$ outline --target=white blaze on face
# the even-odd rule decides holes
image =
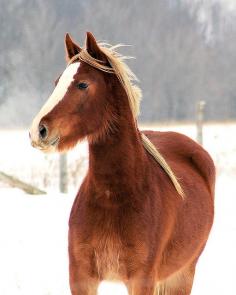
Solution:
[[[67,67],[61,76],[54,90],[48,100],[34,119],[30,130],[31,138],[33,141],[37,142],[39,138],[39,132],[38,130],[41,119],[51,111],[52,111],[55,106],[63,99],[67,91],[69,86],[70,86],[74,79],[74,76],[77,72],[80,65],[80,62],[75,62]]]

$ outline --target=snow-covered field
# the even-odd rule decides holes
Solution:
[[[58,193],[58,155],[44,155],[30,147],[27,131],[0,131],[0,170],[13,174],[48,191],[49,195],[37,196],[29,196],[15,188],[14,190],[0,183],[0,295],[69,295],[68,275],[67,240],[67,223],[70,210],[78,186],[86,170],[87,164],[87,156],[86,144],[81,145],[68,155],[70,183],[70,192],[65,195]],[[209,124],[204,127],[204,146],[211,154],[215,161],[217,168],[216,207],[216,214],[214,226],[207,246],[198,264],[192,295],[236,295],[236,287],[234,281],[236,266],[236,188],[235,184],[236,168],[236,123],[231,123],[223,124]],[[195,139],[195,127],[191,125],[178,125],[174,126],[150,126],[149,129],[172,130],[182,132]],[[128,293],[122,285],[104,283],[100,286],[99,294],[123,295]]]

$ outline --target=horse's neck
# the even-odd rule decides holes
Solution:
[[[96,186],[105,190],[114,189],[131,190],[135,186],[138,179],[145,170],[145,165],[146,155],[139,135],[139,131],[136,129],[135,125],[130,123],[125,126],[120,125],[118,130],[115,134],[109,135],[105,141],[89,144],[89,171],[88,175],[91,182],[93,182]]]

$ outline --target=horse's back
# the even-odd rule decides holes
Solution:
[[[155,145],[158,150],[164,157],[167,162],[173,170],[177,177],[184,182],[188,177],[195,175],[199,175],[204,181],[211,195],[214,195],[215,175],[215,168],[213,160],[205,149],[193,140],[186,136],[182,134],[175,132],[144,131],[143,132],[151,141]]]

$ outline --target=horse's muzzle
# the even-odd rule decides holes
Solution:
[[[60,137],[57,135],[49,135],[48,128],[44,125],[39,125],[37,132],[34,132],[34,130],[29,132],[30,142],[31,140],[31,145],[35,148],[36,148],[45,152],[52,152],[56,150],[58,143],[59,145]]]

